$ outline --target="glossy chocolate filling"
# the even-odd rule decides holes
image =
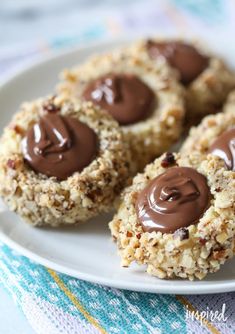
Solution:
[[[230,170],[231,170],[235,171],[235,127],[231,129],[226,131],[219,136],[212,145],[209,150],[209,154],[210,153],[219,157],[224,160],[226,167]]]
[[[44,174],[50,177],[53,176],[60,180],[64,180],[75,172],[81,172],[84,168],[90,164],[97,154],[98,140],[94,131],[85,124],[71,117],[51,113],[41,118],[38,123],[34,124],[28,131],[22,142],[22,149],[24,157],[26,161],[34,171]]]
[[[120,74],[110,73],[90,82],[86,87],[82,95],[85,100],[91,101],[102,108],[107,111],[117,120],[120,125],[127,125],[136,123],[145,119],[151,115],[155,106],[156,98],[152,90],[142,81],[137,76],[130,74]]]
[[[178,229],[197,223],[200,218],[208,207],[211,197],[209,188],[205,176],[199,173],[194,169],[186,167],[173,167],[168,169],[164,173],[153,179],[139,195],[136,204],[136,210],[139,222],[140,222],[144,231],[147,232],[159,231],[163,233],[172,233]]]
[[[181,82],[185,85],[187,85],[197,78],[208,66],[209,61],[208,57],[201,54],[191,45],[180,42],[156,42],[149,40],[147,43],[147,48],[149,55],[152,59],[156,59],[160,56],[164,57],[170,65],[178,70],[180,74],[181,78]]]

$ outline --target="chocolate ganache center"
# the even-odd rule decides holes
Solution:
[[[194,169],[186,167],[174,167],[169,169],[151,181],[147,186],[138,196],[136,204],[136,213],[144,231],[146,232],[159,231],[163,233],[172,233],[178,229],[198,222],[198,221],[208,207],[211,197],[209,188],[205,176],[199,173]]]
[[[105,110],[106,110],[117,120],[120,125],[127,125],[136,123],[149,117],[153,111],[156,99],[156,98],[152,90],[142,81],[137,76],[130,74],[121,74],[109,73],[90,82],[86,87],[82,95],[85,100],[91,101]]]
[[[180,42],[156,42],[149,40],[147,43],[147,48],[149,55],[152,59],[156,59],[160,56],[164,57],[172,67],[176,68],[180,73],[181,78],[181,82],[185,85],[189,84],[194,80],[207,68],[209,61],[208,57],[201,54],[191,45]]]
[[[231,129],[226,131],[219,136],[212,145],[209,150],[209,154],[210,153],[219,157],[224,160],[226,167],[230,170],[231,170],[235,171],[235,127]]]
[[[64,180],[78,170],[80,173],[95,157],[97,153],[98,140],[94,131],[85,124],[69,116],[63,116],[56,114],[48,114],[40,119],[39,122],[33,125],[28,131],[22,142],[22,149],[25,160],[35,172],[39,172],[50,177],[53,176],[60,180]]]

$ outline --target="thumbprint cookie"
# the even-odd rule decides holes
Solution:
[[[123,266],[127,267],[133,262],[147,265],[147,273],[162,279],[178,277],[191,280],[195,278],[202,279],[209,273],[216,272],[225,261],[233,256],[234,242],[234,216],[235,182],[234,173],[224,168],[223,162],[216,156],[210,155],[200,164],[193,154],[183,157],[178,154],[167,153],[146,166],[144,173],[140,173],[135,177],[131,186],[125,189],[121,197],[121,203],[117,213],[109,224],[113,238],[117,243]]]
[[[84,101],[90,101],[95,105],[107,111],[119,124],[123,131],[125,140],[129,144],[132,156],[132,161],[135,165],[134,169],[137,171],[143,169],[145,165],[161,154],[179,139],[181,132],[185,114],[184,103],[184,93],[173,72],[167,64],[163,65],[159,62],[159,66],[155,64],[150,60],[144,60],[138,56],[138,53],[132,54],[126,49],[120,49],[107,54],[99,55],[92,58],[85,63],[72,69],[64,71],[62,75],[62,81],[58,86],[59,94],[71,99],[81,99]]]
[[[124,187],[130,172],[130,161],[129,150],[124,142],[122,132],[117,122],[108,114],[89,102],[68,102],[58,96],[38,100],[23,104],[19,112],[15,114],[11,122],[5,129],[0,141],[0,194],[11,210],[15,211],[28,222],[34,225],[43,225],[48,224],[54,226],[61,224],[71,224],[88,220],[100,213],[109,211],[120,191]]]

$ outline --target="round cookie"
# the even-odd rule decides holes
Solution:
[[[75,98],[86,100],[90,100],[95,104],[112,114],[115,119],[119,122],[124,133],[125,140],[129,143],[134,163],[136,164],[136,170],[141,170],[149,162],[169,148],[180,136],[185,113],[184,106],[183,90],[177,82],[174,74],[167,65],[155,64],[151,61],[142,60],[137,54],[130,54],[127,49],[113,51],[112,53],[100,55],[92,58],[82,65],[70,70],[65,70],[62,76],[62,80],[57,89],[61,95],[71,99]]]
[[[147,61],[151,60],[159,62],[160,59],[163,63],[167,62],[178,74],[180,82],[184,85],[186,92],[186,101],[187,117],[189,124],[195,124],[204,116],[208,114],[217,112],[223,104],[228,94],[235,86],[235,75],[226,65],[223,60],[214,55],[209,53],[196,43],[195,44],[177,39],[173,40],[159,39],[153,39],[149,40],[143,40],[138,42],[131,47],[133,54],[137,53]]]
[[[139,264],[147,264],[147,273],[162,278],[171,278],[178,277],[192,279],[197,278],[202,279],[209,273],[216,272],[225,261],[233,256],[234,242],[235,179],[233,173],[224,169],[223,164],[217,157],[209,156],[200,164],[193,154],[184,158],[178,154],[167,153],[146,166],[144,173],[139,174],[135,177],[131,186],[125,189],[122,195],[119,209],[109,225],[113,236],[117,243],[123,266],[128,266],[135,261]]]
[[[235,93],[233,92],[229,97],[228,101],[224,108],[224,112],[213,115],[208,116],[204,118],[200,125],[191,129],[188,137],[181,148],[182,155],[186,156],[192,152],[194,152],[197,156],[198,161],[203,161],[208,154],[216,155],[222,159],[226,168],[235,172]]]
[[[61,224],[72,224],[84,221],[102,212],[109,211],[112,207],[114,200],[125,185],[130,172],[129,168],[130,162],[129,150],[123,140],[122,131],[112,117],[90,103],[68,102],[59,97],[52,97],[47,99],[41,99],[28,103],[24,103],[19,112],[15,114],[10,124],[5,128],[4,133],[0,141],[0,194],[11,210],[15,211],[29,223],[40,226],[48,224],[54,226]]]

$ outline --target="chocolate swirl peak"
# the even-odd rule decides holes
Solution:
[[[235,127],[222,133],[212,145],[209,150],[209,154],[210,153],[219,157],[224,160],[226,167],[230,170],[235,171]]]
[[[40,118],[39,122],[29,129],[25,137],[22,142],[22,149],[25,160],[35,172],[39,172],[50,177],[53,176],[60,180],[64,180],[78,170],[80,172],[95,158],[97,151],[97,137],[93,130],[91,129],[85,124],[69,116],[62,116],[52,113]]]
[[[121,74],[109,73],[89,83],[86,87],[83,93],[83,98],[88,101],[92,101],[107,111],[117,120],[119,124],[124,125],[133,124],[145,119],[150,115],[154,108],[155,96],[152,90],[136,76],[131,74]]]
[[[186,167],[173,167],[168,170],[151,181],[143,191],[139,195],[136,204],[136,210],[138,218],[145,232],[159,231],[163,233],[171,233],[180,228],[189,226],[189,225],[197,223],[200,218],[208,207],[211,197],[209,188],[205,177],[194,169]]]
[[[208,57],[201,54],[191,45],[180,42],[156,42],[149,40],[147,43],[147,48],[149,55],[152,59],[156,59],[157,57],[162,56],[166,59],[171,66],[175,68],[180,72],[181,78],[181,82],[186,85],[193,81],[195,79],[207,68],[209,61]]]

